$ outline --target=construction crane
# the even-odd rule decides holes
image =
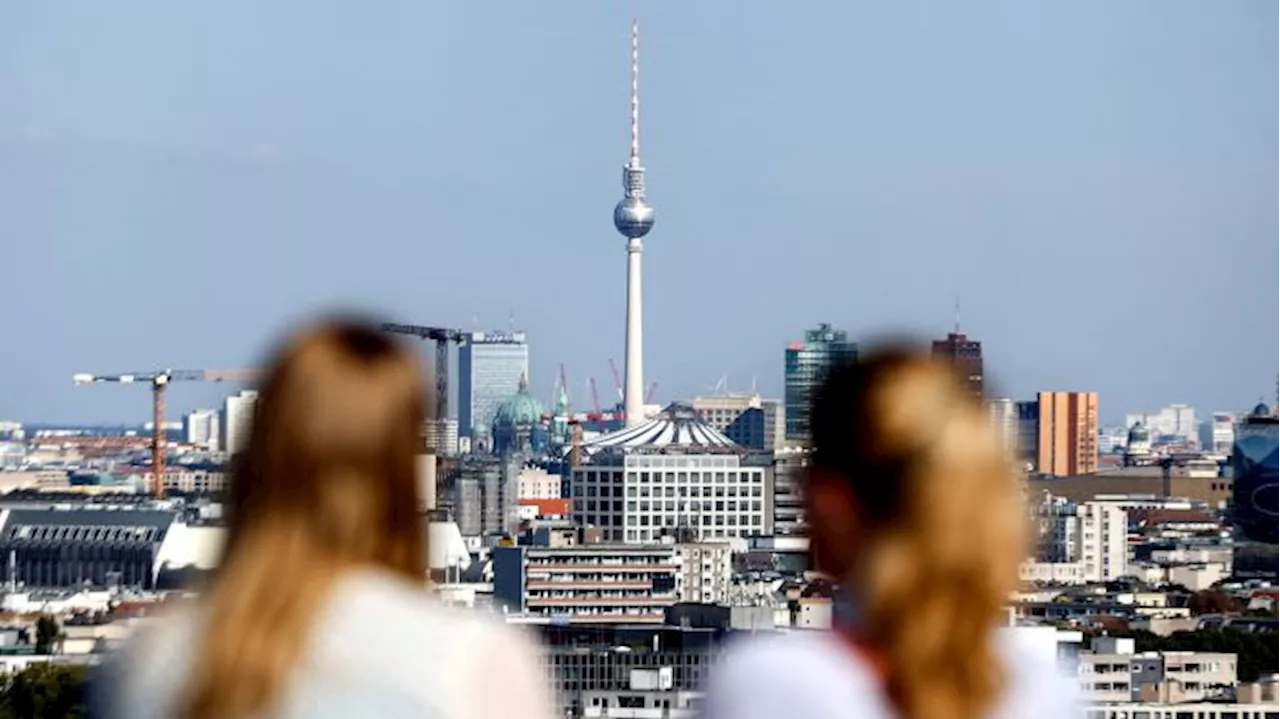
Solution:
[[[616,392],[617,392],[619,402],[625,401],[622,379],[616,364],[612,358],[610,358],[609,363]]]
[[[166,442],[164,430],[165,418],[165,398],[168,385],[173,382],[253,382],[260,376],[257,370],[234,369],[230,370],[169,370],[111,375],[100,375],[81,373],[73,375],[73,380],[76,385],[100,383],[140,384],[147,383],[151,386],[153,396],[152,477],[151,494],[157,498],[165,497],[164,476],[166,457]]]
[[[423,340],[435,341],[435,358],[436,408],[435,419],[442,421],[448,419],[448,405],[449,343],[461,345],[468,335],[461,330],[410,324],[382,323],[381,329],[389,333],[413,336]]]
[[[658,387],[658,382],[654,381],[649,387],[645,394],[644,400],[646,404],[651,404],[656,394]]]

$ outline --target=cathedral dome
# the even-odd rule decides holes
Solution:
[[[538,400],[529,393],[527,379],[522,376],[517,393],[499,406],[495,414],[494,423],[495,427],[511,427],[523,425],[532,425],[540,422],[545,413],[543,406]]]

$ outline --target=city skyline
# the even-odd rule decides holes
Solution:
[[[816,323],[828,320],[859,342],[894,329],[928,340],[945,335],[955,294],[965,299],[965,332],[983,343],[990,395],[1025,399],[1042,390],[1096,390],[1103,419],[1181,401],[1209,414],[1274,398],[1276,220],[1274,6],[1147,3],[1125,6],[936,8],[927,19],[907,8],[839,8],[833,17],[646,6],[646,151],[662,188],[662,250],[648,258],[647,369],[663,400],[705,393],[718,377],[755,378],[763,395],[782,397],[783,348]],[[66,15],[31,3],[0,26],[0,41],[13,52],[0,63],[0,90],[15,99],[15,112],[0,120],[0,231],[10,238],[0,273],[12,311],[0,318],[0,330],[16,341],[0,367],[10,377],[0,416],[35,422],[119,422],[147,416],[145,392],[75,390],[71,373],[253,365],[291,322],[331,307],[360,307],[394,318],[462,328],[502,326],[513,307],[531,341],[531,387],[546,398],[558,363],[567,365],[578,406],[586,376],[607,382],[607,360],[625,356],[617,326],[624,304],[615,233],[602,209],[617,200],[612,180],[627,107],[624,40],[634,8],[577,6],[578,13],[514,6],[490,20],[463,8],[337,15],[271,7],[247,24],[243,5],[215,12],[127,4]],[[187,387],[173,395],[170,415],[217,403],[218,391]],[[965,29],[997,25],[1015,29],[978,48],[965,41]],[[538,182],[511,182],[512,157],[537,169]],[[720,299],[691,314],[688,293],[717,291]],[[138,35],[140,17],[171,32]],[[353,45],[340,62],[327,53],[349,37]]]

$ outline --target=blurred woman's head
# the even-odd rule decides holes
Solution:
[[[425,581],[424,537],[418,512],[416,461],[424,416],[424,387],[415,355],[375,327],[352,321],[337,321],[310,328],[293,337],[278,353],[261,387],[247,450],[236,460],[229,500],[229,530],[222,563],[208,594],[209,624],[187,697],[190,717],[244,716],[264,710],[275,700],[302,648],[315,615],[337,576],[353,568],[375,566],[415,581]]]
[[[889,694],[905,717],[976,717],[990,708],[1003,686],[1003,674],[994,653],[993,630],[1016,583],[1018,564],[1024,556],[1025,514],[1019,509],[1022,496],[1013,468],[980,403],[967,395],[948,368],[910,350],[887,350],[832,371],[814,399],[810,421],[814,450],[807,490],[814,559],[819,568],[835,577],[857,605],[856,635],[875,650],[885,665]]]

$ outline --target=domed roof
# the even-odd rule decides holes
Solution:
[[[537,424],[545,413],[542,404],[528,392],[528,386],[527,379],[522,375],[517,393],[499,406],[495,414],[494,426],[511,426]]]
[[[1258,403],[1253,410],[1252,414],[1255,416],[1267,416],[1271,415],[1271,411],[1269,407],[1264,403]]]
[[[742,449],[727,436],[699,419],[691,406],[680,403],[672,403],[656,417],[640,425],[601,436],[583,444],[582,448],[590,455],[605,449],[628,451],[736,452]]]

